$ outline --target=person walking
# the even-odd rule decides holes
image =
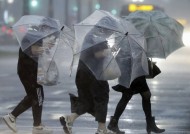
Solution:
[[[60,116],[60,122],[63,127],[65,134],[72,134],[72,126],[75,120],[80,116],[86,113],[93,113],[92,115],[98,123],[98,127],[96,133],[97,134],[115,134],[111,131],[107,130],[106,123],[107,112],[108,108],[109,96],[109,87],[108,82],[106,78],[114,77],[118,74],[113,71],[109,73],[105,73],[104,66],[105,61],[109,60],[110,57],[107,55],[111,54],[108,47],[108,41],[105,39],[112,35],[114,31],[108,28],[100,27],[100,26],[104,25],[108,27],[111,26],[116,26],[115,20],[108,16],[104,16],[97,22],[97,26],[94,26],[89,32],[85,34],[84,39],[82,43],[82,51],[80,54],[79,60],[75,82],[77,87],[78,97],[78,101],[74,111],[71,111],[71,114],[67,115]],[[102,77],[100,81],[98,77]]]
[[[131,84],[129,88],[127,88],[119,84],[117,85],[112,87],[114,90],[122,93],[122,96],[117,105],[115,111],[114,115],[112,116],[111,117],[110,121],[107,128],[117,133],[118,134],[123,134],[126,132],[120,131],[120,130],[118,126],[118,122],[128,103],[132,97],[134,95],[139,93],[141,95],[142,99],[142,107],[145,114],[146,120],[146,130],[148,134],[149,134],[152,132],[158,133],[162,133],[166,130],[158,128],[155,122],[155,118],[156,117],[152,116],[151,103],[151,93],[146,80],[146,76],[141,76],[137,78],[131,83]],[[154,63],[154,67],[156,66],[157,69],[159,69]],[[148,61],[149,63],[150,65],[150,61]],[[160,73],[159,71],[158,73]],[[156,75],[158,75],[157,73]]]
[[[3,116],[2,118],[5,123],[13,132],[17,132],[16,121],[17,117],[30,108],[32,108],[33,122],[33,128],[32,133],[35,134],[51,134],[54,132],[49,128],[44,126],[41,119],[42,117],[42,113],[44,97],[44,93],[43,86],[38,83],[37,82],[38,61],[38,57],[45,51],[43,45],[48,45],[44,42],[46,41],[48,37],[47,38],[43,38],[30,46],[30,47],[26,48],[28,49],[22,50],[20,46],[17,68],[17,73],[20,79],[20,80],[24,87],[26,94],[26,95],[23,100],[21,100],[19,104],[7,115]],[[23,39],[22,42],[29,42],[28,38],[32,37],[31,36],[28,32]],[[57,38],[53,38],[55,43],[56,39]],[[35,29],[36,32],[39,29]],[[43,30],[47,30],[49,29],[45,29]],[[51,39],[53,35],[51,35]]]
[[[72,126],[74,122],[77,118],[83,114],[88,113],[86,112],[94,113],[95,121],[99,122],[98,123],[98,128],[96,134],[112,134],[112,132],[107,130],[106,127],[106,119],[108,106],[109,96],[109,86],[107,81],[99,80],[97,80],[91,71],[82,60],[79,60],[78,68],[77,71],[76,80],[75,80],[78,91],[78,103],[76,107],[76,111],[75,111],[69,115],[64,115],[60,117],[60,121],[66,134],[72,134]],[[97,68],[102,65],[103,56],[100,51],[105,51],[103,50],[108,48],[106,42],[94,46],[96,47],[90,49],[93,51],[88,51],[86,50],[85,54],[83,53],[86,58],[90,57],[91,61],[94,60],[94,62]]]

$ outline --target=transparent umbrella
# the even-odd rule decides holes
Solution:
[[[53,59],[55,59],[55,54],[59,45],[64,45],[66,44],[72,47],[71,41],[75,42],[73,41],[73,36],[71,30],[64,25],[61,26],[59,20],[47,17],[34,15],[25,15],[20,18],[12,27],[21,48],[23,52],[27,54],[30,57],[37,62],[38,62],[38,82],[41,84],[45,84],[49,83],[47,82],[46,78],[49,78],[55,85],[59,76],[57,65]]]
[[[124,18],[134,24],[137,29],[145,36],[146,40],[146,45],[147,43],[146,50],[147,56],[153,58],[165,58],[173,52],[178,49],[184,46],[183,41],[182,43],[183,26],[174,19],[170,17],[163,12],[159,11],[151,11],[145,12],[141,11],[138,11],[131,13],[127,16]]]
[[[20,46],[23,52],[24,52],[34,59],[35,60],[39,55],[32,53],[31,54],[31,50],[36,48],[36,51],[38,51],[37,48],[38,48],[37,46],[40,46],[45,49],[45,47],[48,49],[48,45],[46,46],[43,46],[43,44],[47,44],[46,42],[49,42],[50,45],[51,41],[55,44],[55,38],[53,39],[48,39],[45,37],[55,36],[56,38],[59,37],[59,34],[61,30],[60,22],[57,20],[50,18],[42,16],[32,15],[24,15],[26,16],[22,16],[12,27],[14,32],[16,36]],[[31,48],[31,46],[36,46],[36,47]],[[50,47],[53,48],[54,46]],[[40,50],[40,47],[39,48]]]
[[[101,10],[97,10],[84,20],[78,24],[74,26],[75,31],[76,45],[74,51],[75,56],[79,54],[79,58],[86,64],[93,73],[97,79],[102,80],[110,80],[118,78],[120,79],[119,81],[123,80],[121,84],[127,87],[129,86],[133,79],[139,76],[148,74],[148,69],[147,58],[144,52],[144,43],[145,39],[143,35],[136,30],[136,29],[131,23],[127,21],[112,15],[111,13]],[[121,74],[123,78],[119,78]],[[122,75],[122,73],[125,73],[126,75]],[[97,61],[97,57],[100,59]]]

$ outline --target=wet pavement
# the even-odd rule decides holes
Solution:
[[[165,128],[166,130],[165,134],[190,134],[190,81],[190,47],[180,49],[171,55],[165,60],[158,60],[158,65],[162,72],[160,75],[153,79],[147,79],[152,95],[151,99],[152,107],[152,112],[156,119],[157,124],[161,128]],[[76,94],[76,88],[74,82],[74,75],[71,77],[68,76],[67,71],[65,71],[65,77],[62,84],[55,86],[49,87],[45,87],[45,98],[43,114],[43,123],[50,127],[54,130],[54,134],[63,134],[62,128],[59,122],[59,118],[61,115],[70,113],[70,108],[69,97],[68,93],[72,93]],[[0,59],[0,105],[0,117],[10,112],[20,100],[24,97],[25,93],[23,88],[16,73],[17,59],[17,53],[10,56],[1,56]],[[119,127],[124,130],[126,134],[146,134],[146,126],[145,117],[142,108],[141,98],[140,95],[135,95],[131,100],[128,105],[125,111],[122,115],[119,123]],[[73,127],[74,134],[95,134],[97,124],[92,116],[88,114],[85,114],[77,119]],[[18,117],[17,122],[17,126],[19,130],[18,134],[31,134],[32,128],[32,114],[30,109]],[[122,94],[114,91],[110,87],[110,98],[108,114],[107,119],[107,124],[111,115],[113,115],[116,106]],[[0,127],[0,134],[13,134],[2,121]],[[112,86],[114,82],[110,82],[110,86]]]

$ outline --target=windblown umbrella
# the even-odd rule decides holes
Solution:
[[[66,25],[61,26],[59,21],[55,19],[47,17],[34,15],[28,15],[21,17],[19,21],[15,24],[12,27],[21,48],[23,52],[33,59],[37,62],[38,62],[38,82],[41,84],[47,84],[46,78],[52,79],[52,83],[56,84],[58,77],[59,77],[58,68],[57,69],[58,64],[55,63],[55,52],[57,51],[57,47],[61,45],[68,45],[71,47],[74,38],[70,29],[65,26]],[[51,82],[48,83],[51,85]]]
[[[74,50],[75,56],[80,53],[80,58],[89,68],[93,73],[97,79],[102,80],[111,80],[120,77],[123,72],[122,78],[123,82],[119,83],[129,88],[130,83],[137,77],[143,75],[148,75],[148,69],[147,58],[144,51],[144,36],[136,30],[136,29],[131,23],[127,21],[112,15],[111,13],[101,10],[97,10],[84,20],[78,24],[74,26],[75,30],[76,46]],[[98,50],[102,51],[98,53],[102,59],[101,63],[99,62],[102,65],[98,65],[96,61],[92,58],[94,54],[92,54]],[[114,75],[110,74],[114,73]]]
[[[183,26],[174,19],[168,16],[163,12],[159,11],[153,11],[145,12],[141,11],[138,11],[131,13],[127,16],[124,18],[134,24],[137,29],[145,36],[147,44],[146,49],[147,56],[153,58],[165,58],[173,52],[178,49],[184,46],[183,41],[182,43]]]

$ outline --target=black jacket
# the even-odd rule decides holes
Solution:
[[[17,72],[19,76],[22,76],[20,77],[27,80],[31,79],[35,79],[37,82],[37,71],[38,65],[37,61],[36,61],[32,58],[27,55],[27,54],[23,52],[21,48],[19,50],[19,54],[17,68]]]

